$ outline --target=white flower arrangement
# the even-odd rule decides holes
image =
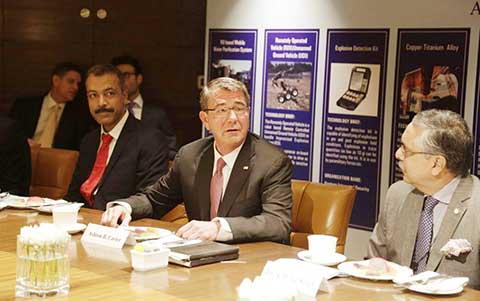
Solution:
[[[58,228],[52,224],[43,223],[39,225],[21,227],[20,233],[17,237],[17,283],[26,287],[33,287],[41,291],[48,291],[64,285],[68,285],[69,275],[68,246],[70,239],[70,235],[65,231]]]
[[[472,251],[472,247],[469,241],[465,239],[450,239],[440,250],[445,256],[450,257],[454,256],[456,257],[464,253],[468,253]]]

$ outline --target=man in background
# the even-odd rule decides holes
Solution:
[[[50,90],[46,95],[23,98],[17,100],[14,104],[10,116],[18,121],[23,131],[29,139],[30,145],[78,150],[80,145],[81,140],[88,130],[92,123],[85,104],[80,101],[74,101],[78,92],[82,77],[80,68],[74,64],[69,62],[66,62],[56,65],[52,72],[51,79],[51,86]]]
[[[128,100],[122,74],[114,65],[96,65],[89,69],[86,78],[86,90],[90,113],[100,126],[99,128],[86,135],[81,144],[79,159],[70,185],[68,194],[64,198],[70,201],[83,202],[89,207],[104,210],[107,202],[115,199],[127,197],[136,193],[155,182],[162,175],[166,173],[168,164],[167,151],[163,134],[157,130],[145,128],[142,123],[129,114],[126,107]]]
[[[137,59],[131,56],[125,55],[123,56],[114,57],[111,61],[122,73],[124,75],[126,88],[128,93],[128,102],[127,107],[130,113],[144,124],[149,127],[155,128],[161,131],[167,139],[167,143],[169,150],[169,159],[173,160],[176,153],[176,138],[175,133],[165,111],[159,106],[151,102],[145,102],[140,92],[140,87],[143,82],[143,73],[142,68]]]
[[[28,196],[31,177],[31,166],[30,149],[26,138],[23,134],[17,122],[11,119],[4,113],[0,113],[0,192],[8,192],[17,195]]]
[[[292,166],[290,159],[282,150],[248,131],[250,98],[244,83],[231,78],[223,77],[210,81],[201,94],[199,116],[204,126],[212,133],[211,137],[200,139],[182,147],[179,151],[169,172],[143,191],[133,196],[110,203],[102,218],[102,224],[114,226],[120,221],[127,224],[131,217],[138,218],[152,214],[156,217],[160,217],[183,200],[190,223],[180,228],[176,234],[186,239],[214,240],[236,242],[267,240],[288,243],[291,226],[292,193],[291,188]]]
[[[381,257],[404,266],[410,266],[416,274],[428,270],[455,276],[469,276],[469,286],[480,288],[480,261],[478,248],[480,244],[479,228],[480,222],[480,180],[468,172],[472,162],[472,138],[465,120],[458,114],[448,110],[427,110],[417,114],[405,130],[401,138],[401,146],[396,152],[396,157],[403,172],[403,181],[396,182],[389,189],[385,200],[381,205],[379,219],[370,238],[368,252],[368,257]],[[447,255],[441,250],[451,239],[466,239],[471,246],[456,256],[451,254]]]

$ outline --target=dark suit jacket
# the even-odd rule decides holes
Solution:
[[[65,149],[78,150],[83,137],[92,127],[92,118],[85,103],[80,100],[76,100],[66,103],[56,131],[52,147]],[[38,96],[34,97],[22,98],[15,102],[11,112],[11,117],[17,120],[20,124],[24,132],[28,138],[33,138],[39,118],[44,96]]]
[[[98,186],[98,190],[95,196],[94,208],[104,210],[107,202],[132,195],[156,181],[159,177],[167,172],[168,165],[167,150],[162,133],[153,129],[145,129],[141,123],[132,116],[129,116],[123,128]],[[82,142],[79,159],[70,185],[68,194],[64,198],[70,201],[83,202],[89,205],[80,194],[80,187],[89,177],[95,161],[100,142],[100,128],[85,136]]]
[[[31,166],[30,149],[26,138],[17,122],[7,117],[4,113],[0,113],[0,188],[2,192],[7,191],[13,194],[28,196],[31,177]]]
[[[291,218],[292,196],[291,186],[292,166],[290,159],[279,149],[273,145],[253,134],[249,134],[236,160],[222,201],[217,215],[226,219],[232,230],[233,242],[268,240],[283,242],[288,242],[291,229]],[[213,137],[198,140],[181,148],[176,156],[172,169],[164,176],[142,193],[123,200],[131,204],[133,217],[137,218],[149,215],[153,213],[155,217],[159,217],[183,200],[190,220],[210,220],[210,194],[209,190],[214,158]]]
[[[440,226],[438,233],[432,242],[429,258],[425,269],[454,276],[469,276],[469,286],[480,289],[480,254],[479,250],[480,242],[479,228],[480,224],[480,180],[474,176],[467,176],[460,181],[450,201]],[[369,242],[368,251],[368,257],[381,257],[405,266],[410,266],[415,246],[415,242],[423,204],[424,194],[417,190],[412,186],[403,181],[398,181],[389,188],[385,201],[381,203],[380,215]],[[473,250],[468,253],[457,256],[446,257],[440,250],[450,239],[465,239],[469,241]]]
[[[170,160],[174,159],[177,151],[175,130],[174,130],[165,111],[159,106],[151,103],[147,103],[144,101],[142,112],[142,116],[141,120],[147,127],[151,127],[160,130],[164,135],[166,139],[168,148],[168,155]]]

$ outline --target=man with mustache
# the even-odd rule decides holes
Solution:
[[[49,92],[45,95],[18,99],[15,103],[10,114],[12,118],[16,119],[29,139],[28,140],[30,145],[78,150],[80,145],[81,140],[88,131],[93,122],[87,111],[87,108],[83,101],[78,100],[74,101],[78,92],[82,77],[80,68],[71,62],[66,62],[56,65],[52,72],[51,79],[51,87]]]
[[[480,260],[478,248],[480,244],[479,228],[480,222],[480,180],[469,173],[473,158],[472,149],[473,141],[466,122],[459,114],[446,110],[427,110],[417,114],[405,130],[401,138],[401,145],[395,154],[403,173],[403,181],[396,182],[389,188],[385,200],[381,203],[380,215],[369,242],[368,257],[381,257],[404,266],[410,266],[415,272],[432,271],[453,276],[468,276],[470,280],[468,285],[480,289]],[[441,250],[451,239],[466,239],[471,246],[456,254],[449,251],[445,253]]]
[[[248,92],[244,84],[234,79],[223,77],[209,82],[202,91],[200,98],[201,109],[199,116],[204,126],[211,132],[212,136],[192,142],[180,149],[169,172],[139,194],[109,204],[109,209],[103,214],[102,223],[107,225],[116,226],[119,221],[126,225],[132,217],[137,218],[150,215],[161,216],[180,202],[184,202],[190,222],[179,229],[177,235],[187,239],[216,240],[234,242],[269,240],[288,243],[291,226],[292,193],[291,189],[292,165],[287,155],[280,149],[254,134],[248,132],[250,99]]]
[[[68,194],[64,198],[70,201],[83,202],[88,207],[105,210],[107,202],[120,198],[125,198],[138,192],[145,187],[153,183],[167,171],[168,157],[168,151],[163,134],[158,130],[146,128],[126,110],[125,106],[128,100],[122,73],[114,65],[96,65],[89,69],[86,76],[86,91],[90,113],[101,127],[86,135],[81,144],[79,160],[75,170]]]

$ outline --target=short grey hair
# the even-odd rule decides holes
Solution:
[[[471,133],[465,120],[459,114],[452,111],[432,109],[420,112],[412,119],[412,124],[422,129],[422,134],[417,141],[419,147],[425,152],[441,155],[445,157],[447,162],[447,169],[456,175],[467,176],[473,160],[473,142]]]
[[[234,92],[239,91],[243,92],[247,106],[250,106],[250,96],[246,87],[242,82],[232,78],[226,77],[222,77],[209,81],[203,88],[200,95],[200,107],[202,111],[208,110],[208,99],[217,91],[222,89]]]

